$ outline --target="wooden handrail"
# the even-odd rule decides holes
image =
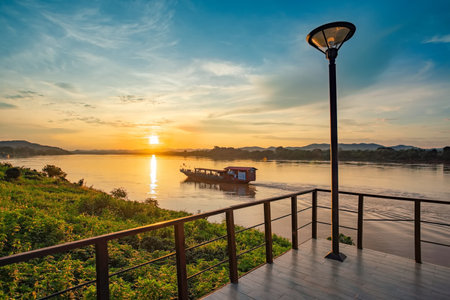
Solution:
[[[178,299],[188,299],[188,283],[184,227],[184,223],[225,213],[226,219],[228,246],[228,258],[230,270],[230,281],[234,283],[238,282],[236,243],[234,217],[234,211],[240,209],[263,204],[264,208],[265,245],[266,249],[266,263],[273,263],[271,217],[270,202],[291,198],[291,217],[293,249],[298,249],[297,196],[312,193],[312,211],[312,239],[317,238],[317,223],[324,223],[317,220],[317,192],[330,192],[330,190],[322,189],[311,189],[298,192],[248,203],[243,203],[225,208],[148,225],[62,244],[34,250],[0,258],[0,266],[26,261],[32,259],[91,245],[95,245],[96,259],[96,273],[97,299],[109,299],[109,281],[108,260],[108,241],[171,226],[174,226],[178,290]],[[421,202],[428,203],[450,205],[450,202],[439,200],[422,199],[351,192],[339,191],[340,194],[354,195],[358,196],[358,236],[357,247],[362,250],[363,232],[363,206],[364,197],[378,198],[414,202],[414,221],[415,259],[417,263],[421,263]]]
[[[0,257],[0,266],[26,261],[35,258],[66,251],[91,245],[94,245],[98,242],[104,240],[111,240],[159,229],[178,224],[206,218],[212,216],[224,213],[228,210],[235,210],[258,205],[266,203],[285,199],[293,196],[306,194],[313,191],[313,189],[271,198],[269,198],[253,202],[240,204],[221,209],[211,211],[161,222],[155,223],[148,225],[120,231],[80,240],[47,247],[20,253],[4,257]]]

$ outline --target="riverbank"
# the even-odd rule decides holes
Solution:
[[[154,198],[143,202],[137,202],[126,199],[126,194],[112,193],[116,196],[84,186],[81,180],[74,183],[69,182],[64,176],[49,177],[44,173],[26,168],[17,168],[21,175],[17,177],[7,170],[13,168],[8,164],[0,164],[0,249],[0,255],[4,256],[71,241],[176,218],[188,215],[188,213],[160,208]],[[95,278],[95,256],[93,247],[88,247],[69,252],[0,268],[0,298],[39,298]],[[157,265],[151,264],[111,278],[111,294],[120,299],[125,298],[129,299],[144,298],[148,299],[169,298],[176,296],[176,275],[174,259],[169,259],[163,264]],[[173,230],[165,230],[109,242],[110,273],[133,266],[170,253],[174,247]],[[226,258],[226,240],[222,239],[194,250],[190,254],[187,268],[189,274],[194,274]],[[197,298],[228,282],[228,268],[225,264],[199,275],[190,281],[190,294]],[[187,247],[227,234],[225,224],[212,224],[203,219],[185,224],[186,240]],[[237,245],[239,253],[252,248],[264,242],[264,236],[260,231],[250,230],[237,235]],[[238,269],[241,274],[264,262],[265,257],[264,250],[262,248],[240,257]],[[90,298],[95,296],[95,286],[92,285],[69,293],[69,298]],[[274,237],[274,255],[278,255],[290,248],[290,243],[285,239]]]

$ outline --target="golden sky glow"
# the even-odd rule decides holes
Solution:
[[[123,149],[210,148],[214,146],[240,147],[247,146],[302,146],[312,143],[327,143],[329,139],[328,72],[327,61],[323,54],[309,46],[305,40],[307,33],[325,21],[344,20],[354,23],[357,28],[355,35],[340,50],[337,61],[339,142],[344,143],[374,142],[388,146],[405,144],[428,148],[446,146],[450,140],[450,86],[449,33],[440,29],[450,28],[446,1],[437,1],[432,5],[409,2],[406,13],[399,15],[391,12],[407,9],[403,5],[386,1],[371,3],[355,2],[350,10],[345,6],[323,11],[327,4],[295,2],[279,4],[275,1],[256,5],[230,1],[206,2],[137,1],[111,4],[107,2],[69,1],[58,4],[45,1],[30,0],[25,2],[0,2],[0,34],[7,43],[0,50],[0,140],[25,140],[69,149]],[[409,23],[415,24],[414,31],[409,30]]]

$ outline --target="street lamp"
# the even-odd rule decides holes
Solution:
[[[339,251],[339,201],[338,178],[338,148],[337,125],[337,109],[336,100],[337,96],[336,89],[336,69],[335,60],[338,54],[338,51],[343,44],[352,37],[356,29],[352,23],[346,22],[333,22],[321,26],[311,31],[306,38],[308,43],[320,51],[324,53],[329,61],[329,77],[330,99],[330,125],[331,141],[330,145],[331,167],[331,188],[332,208],[331,212],[332,234],[332,250],[327,254],[326,258],[342,261],[347,257]]]

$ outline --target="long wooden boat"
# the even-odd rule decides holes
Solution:
[[[212,182],[222,182],[229,183],[246,184],[252,181],[256,180],[256,168],[252,167],[227,167],[222,170],[211,169],[203,168],[193,168],[195,169],[180,168],[180,172],[184,173],[189,179],[201,181]]]

